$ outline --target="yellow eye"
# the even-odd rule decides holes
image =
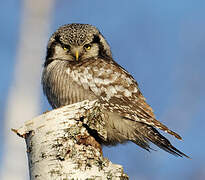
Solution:
[[[65,51],[69,51],[70,50],[70,46],[68,45],[63,44],[65,45],[62,46]]]
[[[91,45],[89,44],[85,44],[84,47],[86,50],[90,50],[91,49]]]

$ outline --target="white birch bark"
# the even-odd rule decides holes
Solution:
[[[2,168],[0,174],[0,180],[23,180],[27,179],[28,175],[26,172],[28,172],[26,160],[25,149],[23,142],[14,135],[11,131],[11,127],[17,127],[25,121],[35,116],[39,113],[40,109],[39,105],[40,93],[40,78],[42,65],[45,54],[46,45],[49,26],[50,16],[54,1],[52,0],[24,0],[22,4],[23,4],[22,19],[22,24],[20,28],[20,34],[19,43],[17,51],[16,65],[14,75],[14,79],[9,92],[5,122],[4,132],[5,136],[5,147],[2,164]]]
[[[27,150],[29,165],[30,179],[33,180],[67,180],[72,179],[77,180],[90,179],[108,179],[113,180],[128,179],[127,175],[123,173],[123,168],[119,165],[113,164],[107,159],[102,156],[101,150],[93,146],[96,142],[92,136],[90,136],[84,125],[89,120],[92,125],[92,119],[85,118],[84,120],[79,118],[85,115],[88,117],[92,114],[96,115],[95,108],[95,101],[88,102],[87,100],[82,102],[66,106],[43,114],[27,122],[15,132],[19,135],[25,138],[27,146]],[[106,137],[106,133],[103,133],[102,125],[95,125],[96,130],[102,132],[102,136]]]

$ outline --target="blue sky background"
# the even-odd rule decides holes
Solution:
[[[184,140],[182,143],[168,135],[165,136],[170,139],[175,146],[192,157],[192,161],[184,158],[177,158],[153,146],[158,151],[150,153],[146,152],[135,145],[131,143],[114,147],[104,147],[104,156],[109,158],[113,163],[117,163],[123,165],[125,171],[130,177],[130,179],[146,179],[169,180],[173,179],[200,180],[205,179],[205,152],[204,154],[205,142],[204,140],[205,134],[204,130],[205,126],[204,116],[205,108],[205,49],[205,0],[174,0],[170,1],[158,0],[153,1],[149,0],[107,0],[101,1],[91,0],[87,1],[79,0],[61,0],[56,2],[54,10],[52,14],[52,23],[48,37],[61,25],[75,22],[92,24],[98,27],[111,46],[113,54],[115,60],[132,74],[138,82],[141,90],[148,102],[153,108],[158,119],[172,129],[181,134]],[[21,19],[22,1],[7,0],[1,2],[0,11],[0,21],[2,25],[0,28],[0,78],[1,82],[0,89],[0,157],[3,156],[3,128],[8,91],[13,79],[13,74],[15,66]],[[50,108],[45,97],[42,94],[41,99],[42,112]],[[42,48],[46,48],[46,44],[41,44]],[[43,62],[38,66],[42,66]]]

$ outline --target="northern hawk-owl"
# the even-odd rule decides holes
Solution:
[[[150,150],[149,141],[168,152],[177,156],[189,157],[177,149],[163,136],[155,128],[165,131],[179,139],[182,139],[179,135],[171,130],[156,119],[151,108],[146,102],[144,97],[140,91],[136,80],[124,69],[113,60],[110,48],[106,40],[96,27],[86,24],[69,24],[60,27],[50,38],[47,48],[47,53],[42,78],[43,91],[47,97],[49,102],[53,108],[57,108],[63,106],[83,101],[84,100],[98,100],[108,116],[105,125],[107,133],[107,138],[106,142],[101,141],[100,144],[113,145],[119,143],[123,143],[127,141],[131,141],[143,148],[149,151]]]

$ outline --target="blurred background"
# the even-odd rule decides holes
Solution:
[[[19,128],[25,120],[29,120],[47,110],[51,109],[42,93],[40,82],[42,67],[46,53],[46,46],[49,37],[59,26],[70,23],[87,23],[97,26],[110,44],[115,60],[132,74],[138,82],[141,90],[148,102],[153,108],[158,119],[183,137],[183,141],[179,141],[165,134],[177,148],[190,156],[192,160],[184,158],[177,158],[153,146],[158,151],[146,152],[134,144],[130,143],[113,147],[103,147],[104,156],[108,158],[114,163],[121,164],[131,180],[165,180],[205,180],[205,155],[204,151],[205,145],[204,136],[205,121],[204,116],[205,98],[204,94],[205,90],[205,0],[174,0],[170,1],[158,0],[153,1],[131,0],[127,1],[121,0],[107,0],[101,1],[91,0],[87,1],[79,0],[62,0],[58,1],[52,0],[26,0],[22,1],[2,0],[0,8],[0,20],[1,24],[0,31],[0,121],[0,179],[11,180],[17,180],[28,179],[28,170],[24,140],[12,133],[11,128]]]

